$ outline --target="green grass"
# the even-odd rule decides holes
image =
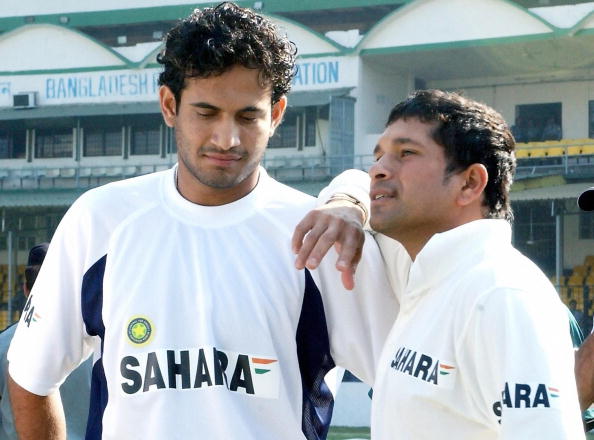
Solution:
[[[370,437],[370,432],[369,428],[361,428],[339,427],[331,427],[328,435],[327,440],[345,440],[354,438],[369,439]]]

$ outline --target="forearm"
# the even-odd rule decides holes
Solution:
[[[582,411],[588,408],[594,401],[594,336],[590,335],[584,342],[576,353],[575,372],[579,398]]]
[[[41,396],[31,393],[20,386],[8,376],[8,386],[13,412],[16,430],[20,440],[66,440],[66,431],[64,415],[58,391],[48,396]]]

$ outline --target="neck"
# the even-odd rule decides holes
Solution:
[[[407,251],[413,261],[433,236],[438,233],[446,232],[467,223],[477,220],[486,218],[480,213],[474,213],[454,219],[450,222],[442,225],[436,228],[424,229],[420,227],[410,231],[403,231],[400,233],[397,231],[391,234],[385,234],[394,239],[400,242]]]
[[[213,186],[203,183],[194,176],[184,170],[183,172],[178,166],[176,177],[176,187],[179,193],[187,200],[198,205],[209,206],[220,206],[234,202],[248,195],[257,185],[259,178],[259,173],[258,168],[238,184],[229,187],[223,188]]]

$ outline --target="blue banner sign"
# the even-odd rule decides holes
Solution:
[[[45,83],[45,99],[50,100],[55,99],[59,100],[68,99],[121,97],[130,96],[150,96],[155,98],[158,90],[158,72],[153,72],[142,71],[120,73],[122,72],[105,73],[90,75],[82,75],[62,76],[46,78]]]

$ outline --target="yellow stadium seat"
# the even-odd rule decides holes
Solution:
[[[584,154],[594,154],[594,145],[584,145],[582,148],[583,155]]]
[[[546,149],[544,148],[530,148],[528,151],[528,153],[529,157],[533,158],[538,157],[545,157],[546,155]]]
[[[546,149],[546,155],[549,156],[553,157],[557,156],[561,156],[565,155],[565,148],[563,147],[550,147]]]
[[[527,149],[523,148],[521,149],[516,149],[515,154],[516,158],[520,159],[522,158],[526,158],[530,157]]]
[[[571,294],[574,300],[575,299],[579,304],[580,300],[583,302],[583,296],[584,290],[583,286],[579,285],[581,286],[575,286],[571,287]]]
[[[0,310],[0,329],[5,329],[9,324],[9,318],[8,311],[6,310]]]
[[[577,265],[573,268],[573,272],[572,275],[575,274],[577,274],[583,276],[587,275],[589,268],[588,266],[584,265]]]
[[[570,155],[581,155],[582,153],[582,146],[581,146],[572,145],[567,147],[567,154]]]

